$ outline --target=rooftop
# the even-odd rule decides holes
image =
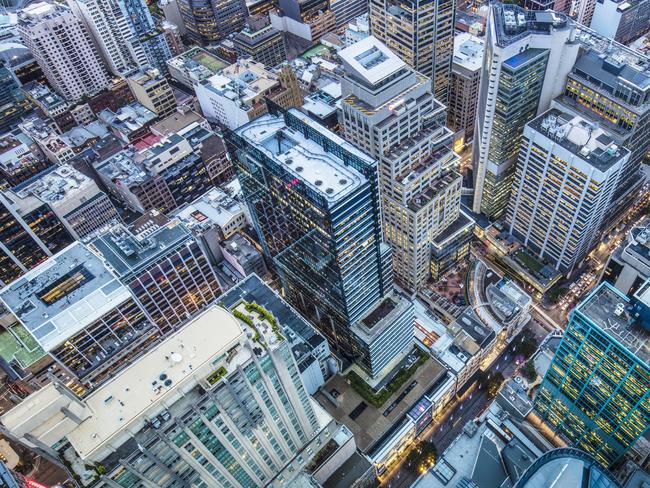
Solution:
[[[150,126],[151,131],[163,137],[168,136],[173,133],[176,133],[185,129],[194,123],[206,123],[204,118],[195,111],[187,109],[180,108],[171,115]]]
[[[119,304],[130,298],[130,293],[109,271],[100,258],[79,242],[75,242],[1,290],[0,298],[7,308],[14,313],[43,349],[50,351]]]
[[[171,67],[183,72],[187,76],[198,81],[200,81],[217,73],[227,66],[227,63],[204,49],[199,47],[194,47],[181,54],[168,60],[167,64]]]
[[[582,160],[590,164],[599,171],[605,172],[617,163],[624,161],[629,154],[628,150],[616,144],[611,136],[599,126],[581,117],[566,113],[556,109],[551,109],[528,123],[529,126],[563,147]]]
[[[600,328],[641,360],[647,363],[650,361],[650,331],[638,324],[634,324],[628,309],[628,298],[606,282],[599,285],[586,299],[577,306],[574,313],[580,313],[589,319]]]
[[[240,60],[235,64],[225,67],[218,73],[206,79],[202,82],[206,89],[226,98],[239,101],[243,105],[249,107],[260,94],[266,93],[280,84],[278,76],[267,70],[263,64],[248,59],[246,60]]]
[[[146,422],[144,416],[149,411],[154,411],[169,403],[214,368],[215,359],[224,357],[229,350],[240,345],[245,333],[242,323],[222,308],[213,306],[200,314],[177,332],[85,398],[85,402],[93,415],[66,436],[82,459],[88,459],[112,439],[123,435],[124,431],[134,429]],[[252,356],[250,352],[232,360],[228,366],[230,370]],[[212,340],[206,341],[207,336]]]
[[[113,272],[120,277],[136,275],[141,269],[150,265],[172,249],[191,240],[191,235],[187,228],[178,221],[174,220],[165,225],[151,228],[139,234],[134,234],[122,224],[116,225],[102,235],[91,242],[90,246],[105,259]]]
[[[64,99],[46,85],[35,82],[30,82],[23,87],[23,89],[31,98],[35,100],[46,110],[50,110],[67,105]]]
[[[115,113],[109,109],[104,109],[99,113],[98,118],[103,122],[118,130],[127,134],[138,130],[154,120],[156,118],[156,114],[137,102],[134,102],[121,108]]]
[[[295,181],[304,183],[327,200],[333,202],[343,198],[366,181],[365,177],[334,154],[326,150],[314,140],[306,138],[304,133],[289,127],[281,116],[267,114],[237,129],[238,134],[282,166],[284,170],[295,177]],[[366,161],[370,165],[374,165],[374,161],[347,142],[324,128],[297,110],[291,109],[289,113],[300,118],[304,123],[321,132],[332,142],[343,147],[350,152]]]
[[[466,69],[472,71],[476,71],[480,70],[483,64],[483,57],[485,41],[482,39],[469,33],[460,33],[455,36],[454,41],[454,52],[453,63]]]
[[[564,14],[551,11],[527,10],[516,5],[504,4],[497,3],[492,6],[498,45],[505,46],[516,41],[527,35],[534,34],[550,34],[556,30],[567,29],[571,27],[570,19]]]
[[[218,188],[214,188],[193,202],[184,206],[180,209],[176,211],[176,216],[180,219],[191,229],[201,229],[211,227],[214,223],[223,229],[225,226],[235,218],[242,215],[243,211],[243,205],[225,192]]]
[[[59,166],[53,166],[44,172],[40,174],[36,180],[31,179],[27,182],[13,189],[22,198],[32,195],[36,197],[40,200],[51,205],[56,205],[60,203],[72,204],[73,199],[82,200],[79,204],[82,204],[100,191],[94,181],[83,174],[70,165],[63,165]]]
[[[373,36],[369,36],[338,52],[346,71],[351,72],[357,77],[364,79],[371,84],[375,84],[392,75],[406,66],[404,62],[385,45]]]

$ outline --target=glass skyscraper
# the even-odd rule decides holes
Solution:
[[[628,298],[607,283],[603,283],[573,310],[567,329],[541,385],[535,400],[535,409],[551,428],[579,448],[590,454],[606,466],[612,465],[649,429],[650,420],[650,332],[628,304]]]
[[[385,340],[387,335],[392,337],[390,350],[382,349],[383,360],[377,361],[369,360],[365,364],[376,364],[373,374],[412,342],[413,321],[395,320],[378,334],[376,329],[355,339],[350,327],[357,322],[378,323],[365,317],[374,308],[382,319],[394,307],[382,307],[383,298],[391,294],[393,287],[389,248],[382,241],[376,164],[374,160],[295,109],[281,114],[272,107],[274,113],[260,117],[226,136],[242,187],[265,252],[272,259],[281,277],[284,290],[288,298],[329,340],[331,344],[350,359],[369,354],[373,348],[371,342]]]
[[[0,131],[5,132],[13,125],[18,123],[29,108],[29,103],[26,98],[17,79],[11,69],[5,66],[3,61],[0,60]]]

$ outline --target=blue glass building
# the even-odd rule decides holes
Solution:
[[[573,312],[567,329],[541,385],[535,401],[535,409],[550,427],[577,447],[590,454],[606,467],[618,461],[635,442],[649,430],[650,418],[650,333],[628,302],[628,298],[607,283],[601,283]]]
[[[11,127],[21,121],[23,116],[29,108],[29,104],[19,82],[18,81],[11,70],[0,60],[0,133],[6,132]]]
[[[332,346],[349,358],[367,356],[380,349],[382,357],[363,362],[373,375],[413,341],[413,318],[404,320],[404,315],[412,314],[412,307],[399,307],[401,299],[390,303],[383,299],[391,294],[393,287],[389,248],[382,241],[376,164],[374,160],[299,111],[293,109],[263,116],[225,135],[265,253],[272,260],[281,278],[286,297],[328,338]],[[388,337],[392,337],[390,348],[374,348]],[[356,334],[350,329],[355,324],[366,329]],[[398,314],[389,315],[396,309],[403,311]]]

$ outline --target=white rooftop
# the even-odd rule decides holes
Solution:
[[[208,375],[213,368],[212,362],[243,340],[244,331],[239,321],[221,307],[213,306],[205,311],[177,332],[88,396],[84,401],[93,414],[66,437],[83,459],[87,459],[108,443],[122,436],[125,431],[135,431],[142,427],[147,412],[156,412],[166,404],[173,404],[175,399]]]
[[[483,66],[484,40],[469,33],[464,32],[456,35],[454,39],[454,50],[453,63],[466,69],[472,71],[477,71]]]
[[[242,215],[244,211],[241,204],[221,190],[217,188],[213,188],[193,202],[185,206],[176,212],[176,216],[182,220],[189,228],[201,227],[207,224],[214,223],[223,229],[228,224],[234,219]]]
[[[7,286],[0,291],[0,298],[7,308],[13,312],[44,350],[50,351],[80,331],[85,327],[131,297],[130,293],[108,270],[102,260],[80,243],[75,242]]]
[[[370,36],[342,50],[338,53],[347,71],[351,71],[357,76],[363,78],[374,85],[404,67],[405,63],[385,45],[373,36]]]
[[[342,160],[299,132],[287,126],[283,118],[267,114],[238,129],[238,133],[256,147],[281,164],[283,168],[330,201],[334,201],[346,195],[365,181],[365,177],[353,168],[344,164]],[[323,133],[328,139],[372,164],[372,160],[366,155],[338,136],[327,130],[299,111],[291,109],[291,113],[313,128]]]

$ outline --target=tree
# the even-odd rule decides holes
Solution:
[[[489,398],[494,398],[497,394],[502,384],[505,379],[501,372],[491,373],[493,372],[485,371],[479,381],[482,389],[486,391]]]
[[[537,378],[538,375],[532,360],[528,360],[522,367],[521,370],[521,374],[530,382],[534,382]]]
[[[565,295],[568,291],[568,287],[560,286],[556,285],[549,290],[547,294],[548,299],[552,303],[557,303],[561,297]]]
[[[405,460],[405,465],[406,469],[417,475],[424,473],[434,464],[437,458],[437,449],[434,443],[430,441],[418,441],[411,449]]]
[[[511,350],[514,354],[523,356],[526,360],[527,359],[532,356],[538,348],[538,344],[536,339],[529,331],[524,331],[514,339],[511,344]]]

